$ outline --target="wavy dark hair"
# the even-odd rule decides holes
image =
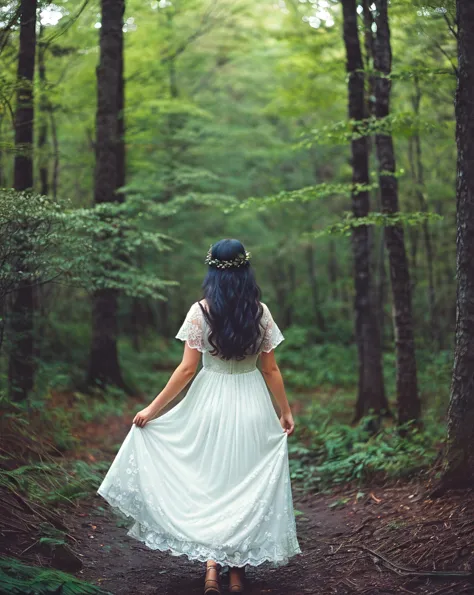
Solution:
[[[207,309],[200,305],[210,328],[208,339],[212,348],[211,355],[218,355],[223,359],[242,359],[247,355],[257,353],[259,348],[262,336],[260,325],[263,313],[263,308],[260,301],[261,291],[256,282],[251,264],[247,263],[238,267],[232,267],[225,269],[210,265],[202,286],[204,297],[207,303]],[[226,260],[233,260],[246,253],[242,243],[235,239],[222,239],[213,245],[211,249],[211,259]]]

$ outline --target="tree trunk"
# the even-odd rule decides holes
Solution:
[[[353,229],[352,240],[354,260],[355,298],[355,333],[358,350],[359,370],[358,394],[355,413],[355,422],[371,411],[380,415],[384,410],[388,413],[388,404],[385,393],[382,366],[382,358],[379,333],[373,300],[370,259],[370,238],[368,226],[360,226]],[[363,64],[358,31],[356,0],[342,0],[344,24],[344,42],[346,47],[349,100],[348,106],[349,118],[357,123],[363,121],[366,116]],[[356,184],[369,185],[369,159],[368,140],[365,135],[360,138],[353,139],[351,144],[353,176],[352,209],[355,217],[366,217],[369,212],[369,194],[367,190],[355,191]]]
[[[52,187],[52,195],[55,200],[58,192],[59,170],[59,143],[57,131],[55,115],[52,106],[48,106],[50,107],[49,111],[51,130],[51,134],[53,146],[53,164]]]
[[[321,308],[321,301],[319,293],[319,289],[318,278],[316,268],[314,249],[313,245],[309,243],[306,249],[306,254],[308,270],[308,274],[311,290],[313,307],[312,308],[312,316],[313,322],[317,327],[320,333],[326,332],[326,323]]]
[[[338,301],[343,301],[338,290],[339,274],[339,268],[337,258],[336,248],[334,240],[329,239],[328,246],[328,250],[329,254],[328,259],[328,276],[330,284],[330,288],[332,299],[337,302]]]
[[[436,293],[434,279],[434,252],[432,239],[428,221],[426,219],[423,223],[423,235],[427,260],[428,278],[428,298],[430,329],[432,340],[435,345],[440,349],[440,333],[436,305]],[[421,211],[427,213],[428,207],[425,197],[424,190],[424,171],[422,157],[421,137],[417,129],[413,138],[415,151],[416,175],[416,193]],[[413,104],[416,120],[418,123],[420,114],[421,92],[419,81],[417,76],[414,77],[415,87],[415,95],[413,98]]]
[[[124,123],[123,40],[123,18],[126,0],[101,0],[100,61],[97,72],[98,99],[96,121],[96,159],[94,204],[109,202],[120,202],[124,199],[116,190],[124,184],[125,172]],[[92,298],[92,339],[87,384],[91,386],[97,385],[101,386],[114,385],[125,388],[118,357],[117,341],[118,337],[118,292],[113,289],[96,290]]]
[[[40,117],[39,124],[38,145],[39,163],[40,193],[47,196],[49,192],[48,173],[48,157],[46,153],[47,144],[48,128],[47,111],[48,113],[48,103],[46,85],[46,70],[45,57],[46,47],[43,39],[44,35],[44,27],[40,24],[38,51],[38,70],[40,85],[40,92],[39,111]]]
[[[457,0],[458,44],[458,80],[456,98],[456,114],[457,126],[456,131],[458,154],[457,193],[457,301],[455,346],[450,405],[448,413],[448,440],[444,471],[441,481],[442,491],[449,488],[462,488],[474,486],[474,257],[474,161],[474,95],[472,91],[474,87],[474,38],[472,34],[474,27],[474,3]]]
[[[385,228],[385,238],[388,252],[394,309],[395,338],[397,359],[397,396],[398,420],[400,424],[410,421],[418,421],[420,417],[420,402],[418,394],[415,349],[412,314],[410,278],[405,247],[403,226],[399,225],[390,225]],[[377,72],[376,85],[376,116],[379,121],[389,117],[390,109],[391,79],[391,53],[390,32],[388,18],[388,0],[376,0],[377,15],[376,20],[377,29],[375,47],[374,65]],[[395,176],[395,157],[392,137],[390,133],[377,133],[376,140],[382,209],[384,213],[392,214],[399,212],[397,180]]]
[[[377,290],[376,294],[377,298],[377,317],[378,321],[381,345],[381,349],[383,350],[385,339],[385,307],[387,295],[386,265],[385,260],[385,245],[384,230],[382,227],[378,242],[379,242],[378,247],[379,254],[378,265],[377,286]]]
[[[20,191],[33,189],[33,143],[34,105],[33,86],[35,65],[37,0],[22,0],[20,6],[20,26],[15,123],[14,189]],[[11,316],[11,344],[8,371],[9,392],[12,399],[21,401],[26,399],[34,384],[35,367],[34,358],[34,302],[33,287],[25,282],[14,295]],[[29,246],[23,246],[25,257]]]

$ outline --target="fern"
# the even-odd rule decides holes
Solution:
[[[54,570],[48,570],[41,568],[26,565],[13,558],[0,558],[0,595],[110,595],[109,593],[93,585],[77,579],[69,574]]]

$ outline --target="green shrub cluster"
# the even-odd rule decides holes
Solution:
[[[407,477],[430,469],[439,451],[440,445],[445,437],[445,424],[431,412],[425,413],[425,425],[423,429],[385,425],[375,434],[370,431],[370,418],[366,418],[355,427],[338,419],[337,396],[330,405],[313,402],[303,414],[295,416],[295,440],[289,442],[291,477],[308,490],[325,490],[339,485],[353,482],[360,485],[375,481]]]

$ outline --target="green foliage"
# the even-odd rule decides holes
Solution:
[[[0,594],[5,595],[109,595],[111,594],[95,586],[63,572],[26,565],[13,558],[0,558]]]
[[[93,494],[102,481],[103,475],[109,466],[107,462],[101,462],[90,464],[80,460],[69,463],[64,462],[34,463],[23,465],[10,471],[0,469],[0,485],[13,489],[18,489],[32,500],[40,502],[50,506],[61,503],[68,503]]]
[[[34,285],[47,283],[70,276],[82,260],[87,260],[91,246],[87,239],[79,238],[77,233],[78,227],[73,220],[64,213],[68,206],[67,202],[28,192],[19,192],[0,188],[0,300],[20,287],[26,284]]]
[[[342,221],[329,225],[324,229],[307,235],[313,238],[319,238],[328,235],[335,235],[350,236],[354,228],[365,226],[375,226],[379,227],[398,226],[416,227],[428,222],[438,222],[442,220],[441,216],[435,213],[427,212],[416,212],[391,214],[374,212],[365,217],[355,217],[350,211],[343,214]]]
[[[410,427],[383,426],[374,436],[368,429],[370,425],[370,418],[364,418],[358,426],[354,427],[331,418],[330,408],[315,402],[311,404],[306,413],[296,417],[296,442],[290,444],[290,466],[292,478],[302,483],[305,488],[322,490],[342,484],[354,482],[358,485],[363,485],[371,482],[410,476],[430,469],[438,453],[440,444],[445,436],[445,425],[428,414],[425,418],[426,424],[423,430]]]

